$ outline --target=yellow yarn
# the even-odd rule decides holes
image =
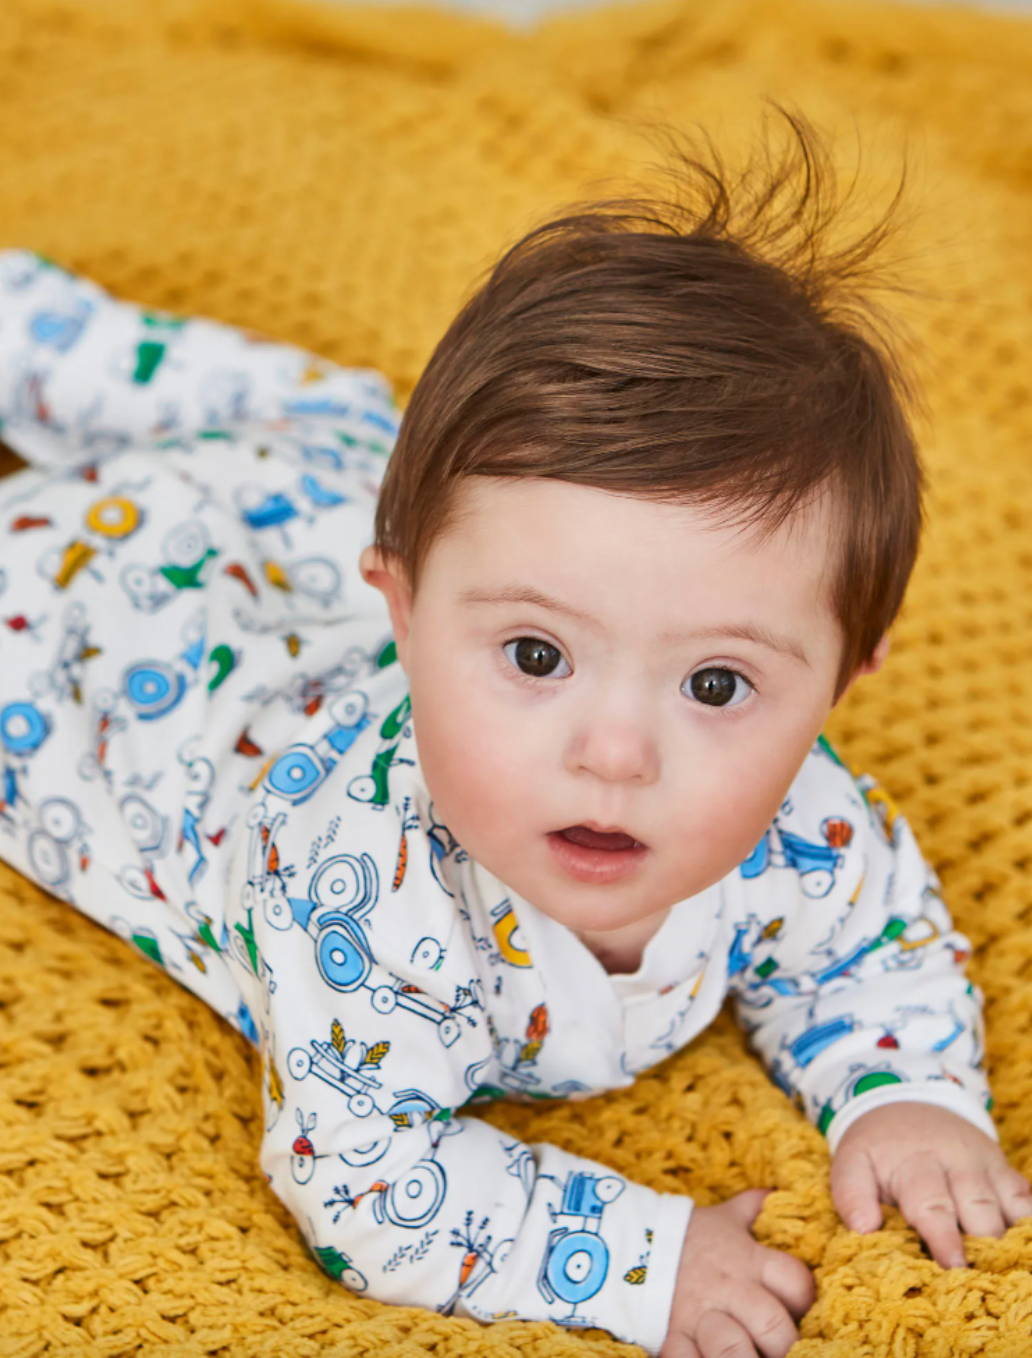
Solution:
[[[933,489],[930,531],[889,665],[836,713],[832,733],[849,760],[877,772],[904,807],[975,950],[970,973],[987,993],[988,1055],[1003,1145],[1020,1170],[1032,1171],[1032,1038],[1028,1020],[1032,965],[1032,421],[1028,354],[1032,349],[1032,24],[962,10],[815,0],[666,0],[554,21],[530,36],[428,11],[311,8],[284,0],[4,0],[0,10],[0,245],[29,245],[131,297],[259,328],[350,363],[384,368],[406,394],[461,297],[500,246],[602,177],[629,177],[653,155],[623,118],[702,122],[732,144],[755,131],[762,93],[794,103],[833,131],[856,124],[889,179],[904,131],[919,164],[923,210],[911,235],[921,292],[906,307],[928,354],[929,427],[924,436]],[[255,1165],[262,1125],[257,1057],[217,1016],[113,937],[4,870],[0,919],[0,1356],[235,1355],[581,1355],[632,1353],[604,1336],[508,1322],[489,1328],[360,1299],[321,1275]],[[970,1272],[943,1273],[892,1209],[883,1232],[861,1239],[840,1227],[828,1196],[826,1145],[761,1071],[725,1013],[707,1034],[631,1088],[582,1108],[497,1106],[488,1116],[524,1138],[553,1141],[650,1184],[712,1202],[753,1185],[773,1185],[756,1234],[816,1266],[821,1290],[792,1358],[1025,1358],[1032,1350],[1032,1221],[999,1240],[969,1240]]]

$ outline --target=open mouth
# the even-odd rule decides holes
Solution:
[[[598,831],[583,825],[566,827],[558,833],[570,842],[583,848],[610,851],[616,851],[646,847],[624,831]]]
[[[546,837],[558,864],[566,874],[582,882],[603,884],[615,881],[636,871],[648,851],[647,846],[625,832],[617,830],[607,831],[597,830],[584,825],[576,825],[548,833]]]

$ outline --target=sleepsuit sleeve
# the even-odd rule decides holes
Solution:
[[[248,867],[234,870],[227,907],[234,971],[261,1034],[267,1125],[260,1161],[272,1187],[293,1215],[322,1267],[346,1286],[377,1299],[485,1321],[515,1318],[600,1327],[655,1354],[663,1343],[691,1201],[632,1183],[603,1166],[549,1145],[527,1145],[460,1108],[472,1095],[495,1096],[500,1072],[473,945],[434,865],[435,853],[410,804],[400,822],[395,805],[357,807],[333,774],[330,799],[287,808],[266,789],[251,815],[252,847]],[[351,766],[376,759],[378,720],[351,747]],[[391,778],[401,777],[406,744],[392,753]],[[407,857],[398,855],[404,833]]]
[[[918,1100],[957,1112],[996,1140],[983,1061],[984,1035],[980,991],[964,975],[971,944],[953,926],[934,873],[924,860],[907,823],[885,792],[867,776],[854,780],[822,738],[810,756],[769,832],[738,873],[736,937],[729,969],[737,1016],[772,1076],[826,1136],[833,1153],[847,1128],[866,1111],[893,1102]]]
[[[331,462],[350,446],[386,453],[396,436],[398,417],[387,380],[369,369],[344,369],[297,348],[211,320],[180,317],[115,299],[92,281],[69,273],[30,251],[0,251],[0,437],[28,461],[44,466],[69,467],[90,463],[135,443],[175,445],[179,440],[212,437],[243,426],[311,430],[313,442],[330,444],[322,459]]]

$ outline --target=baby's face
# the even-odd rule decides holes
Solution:
[[[474,477],[460,483],[457,520],[431,547],[414,601],[400,576],[367,548],[362,572],[388,596],[400,659],[409,677],[416,744],[436,813],[473,858],[538,909],[581,934],[627,931],[721,879],[751,852],[774,816],[833,705],[843,637],[828,598],[829,525],[822,510],[797,516],[771,536],[723,525],[704,509],[663,504],[560,481]],[[593,838],[592,831],[621,831],[625,837]]]

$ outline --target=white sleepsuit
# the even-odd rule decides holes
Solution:
[[[899,1097],[940,1104],[994,1136],[982,1059],[981,996],[963,975],[969,944],[954,929],[905,821],[870,779],[854,780],[823,740],[813,749],[763,840],[738,870],[672,910],[633,975],[608,975],[586,946],[472,861],[433,813],[384,601],[357,572],[398,418],[385,381],[207,321],[183,320],[129,306],[27,252],[0,252],[0,435],[33,465],[0,482],[0,855],[31,878],[125,937],[262,1047],[266,1128],[260,1163],[327,1272],[369,1296],[482,1319],[514,1317],[602,1327],[655,1353],[663,1342],[690,1199],[656,1192],[550,1145],[523,1145],[459,1106],[496,1097],[579,1098],[621,1086],[688,1042],[712,1021],[727,993],[768,1072],[834,1145],[858,1114]]]

